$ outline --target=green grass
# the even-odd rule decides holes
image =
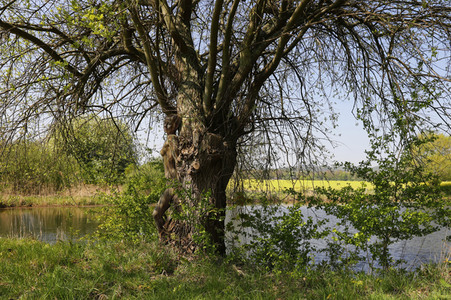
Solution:
[[[246,265],[236,266],[232,263],[215,258],[201,257],[179,257],[168,248],[146,243],[136,246],[132,246],[121,243],[65,243],[61,242],[51,245],[28,239],[0,239],[0,299],[7,299],[192,299],[448,299],[451,293],[450,266],[444,264],[437,266],[425,266],[420,271],[413,273],[394,271],[378,276],[359,273],[335,272],[326,269],[310,271],[304,274],[275,274]]]
[[[43,206],[81,206],[98,205],[102,205],[106,204],[104,198],[96,196],[60,196],[56,195],[36,196],[9,195],[0,195],[0,208],[22,207]]]
[[[0,193],[0,208],[17,207],[46,206],[76,206],[103,205],[107,204],[104,197],[99,197],[96,191],[101,191],[105,192],[105,188],[97,187],[90,187],[91,190],[80,195],[75,193],[73,196],[67,195],[52,195],[36,196],[13,195],[6,193]],[[282,198],[286,196],[284,192],[289,188],[293,188],[297,191],[310,191],[317,187],[331,187],[337,189],[350,185],[354,188],[361,187],[363,183],[369,191],[373,188],[371,184],[361,181],[342,181],[334,180],[330,181],[320,180],[299,180],[295,181],[287,180],[243,180],[244,191],[252,193],[265,192]],[[451,181],[441,183],[443,192],[447,195],[451,195]]]

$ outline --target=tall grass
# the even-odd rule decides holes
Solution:
[[[75,243],[61,242],[51,245],[28,239],[0,239],[0,297],[4,299],[109,299],[113,298],[134,299],[446,299],[451,293],[450,266],[446,264],[425,266],[413,273],[392,270],[380,275],[335,271],[324,268],[314,269],[304,273],[289,273],[277,274],[256,269],[247,265],[237,265],[233,261],[201,256],[180,257],[170,249],[155,243],[144,243],[132,246],[119,242]]]

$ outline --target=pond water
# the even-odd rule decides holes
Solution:
[[[440,230],[428,235],[407,240],[400,241],[395,243],[388,248],[393,259],[397,260],[401,259],[406,262],[401,266],[408,269],[413,269],[425,263],[432,262],[440,262],[451,256],[451,245],[449,238],[451,231],[449,228],[443,228]],[[326,226],[334,228],[337,223],[337,218],[328,214],[322,209],[302,207],[301,211],[305,218],[310,217],[315,221],[326,220]],[[323,239],[319,240],[310,240],[310,244],[318,250],[313,253],[316,262],[320,262],[328,259],[322,250],[327,247],[327,241]],[[259,205],[240,207],[233,210],[229,211],[226,217],[226,222],[231,222],[234,216],[243,212],[248,213],[254,210],[261,209]],[[369,261],[360,263],[356,267],[357,269],[369,271]],[[245,235],[239,235],[241,244],[250,242]],[[288,211],[286,207],[282,207],[280,213]],[[369,253],[359,253],[366,257],[370,257]],[[238,221],[232,221],[236,225],[240,226]],[[373,267],[379,267],[376,263]],[[246,231],[251,230],[247,227]],[[352,250],[351,246],[348,250]]]
[[[59,240],[76,240],[86,235],[94,232],[98,224],[95,219],[93,214],[87,213],[93,210],[92,208],[58,207],[38,207],[31,208],[0,209],[0,237],[27,237],[31,236],[43,241],[50,243],[54,243]],[[450,229],[443,229],[439,231],[424,237],[419,237],[406,241],[399,242],[390,247],[390,253],[396,259],[403,259],[407,261],[406,268],[413,268],[427,262],[439,262],[451,254],[451,243],[446,241],[446,237],[451,235]],[[303,208],[303,215],[307,217],[311,216],[316,220],[327,219],[332,227],[336,222],[335,217],[328,215],[323,211],[319,209]],[[233,216],[244,210],[258,209],[260,206],[249,206],[227,211],[226,222],[230,222]],[[311,242],[317,249],[321,249],[325,248],[327,244],[324,240],[312,240]],[[316,262],[327,259],[323,253],[319,252],[314,254]],[[363,264],[361,269],[367,269],[367,265]],[[248,242],[243,236],[242,242]]]
[[[93,215],[87,213],[93,208],[81,207],[35,207],[31,208],[0,209],[0,237],[33,237],[49,243],[54,243],[59,240],[75,240],[86,235],[94,232],[98,225]]]

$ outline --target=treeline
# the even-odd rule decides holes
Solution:
[[[20,139],[10,143],[0,142],[0,181],[0,191],[4,193],[31,195],[51,194],[62,190],[84,184],[103,185],[122,185],[132,182],[138,190],[145,190],[148,177],[154,177],[164,180],[164,173],[162,163],[157,160],[150,161],[143,165],[138,165],[138,149],[136,141],[128,127],[117,120],[111,119],[103,119],[93,116],[86,116],[73,121],[69,124],[54,126],[47,136],[38,140],[28,139]]]
[[[2,192],[26,194],[39,194],[52,193],[81,183],[81,168],[75,159],[61,151],[51,147],[47,144],[40,141],[20,140],[3,147],[0,163],[0,174],[1,184],[0,188]]]
[[[247,179],[256,178],[261,178],[267,180],[332,180],[353,181],[357,181],[361,180],[358,176],[348,171],[340,169],[331,170],[303,171],[298,171],[288,168],[279,168],[281,169],[261,170],[254,170],[250,172],[243,172],[242,177]]]
[[[430,174],[435,175],[439,181],[451,181],[451,137],[442,133],[430,133],[417,136],[417,144],[411,145],[409,155],[410,163],[407,168],[420,170],[424,175]],[[301,179],[310,180],[329,180],[358,181],[363,180],[359,176],[346,170],[343,164],[339,164],[339,167],[322,168],[318,167],[313,171],[311,167],[305,166],[298,168],[259,169],[261,170],[244,171],[240,174],[242,178],[249,179],[257,178],[267,180],[297,180]]]

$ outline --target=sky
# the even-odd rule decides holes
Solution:
[[[357,163],[365,159],[366,156],[364,151],[370,149],[369,139],[361,123],[357,121],[355,117],[352,114],[353,101],[340,101],[335,108],[339,114],[338,121],[338,127],[333,131],[336,135],[333,139],[337,141],[338,146],[334,148],[328,146],[328,148],[334,155],[336,161],[343,162],[348,161],[353,163]]]

